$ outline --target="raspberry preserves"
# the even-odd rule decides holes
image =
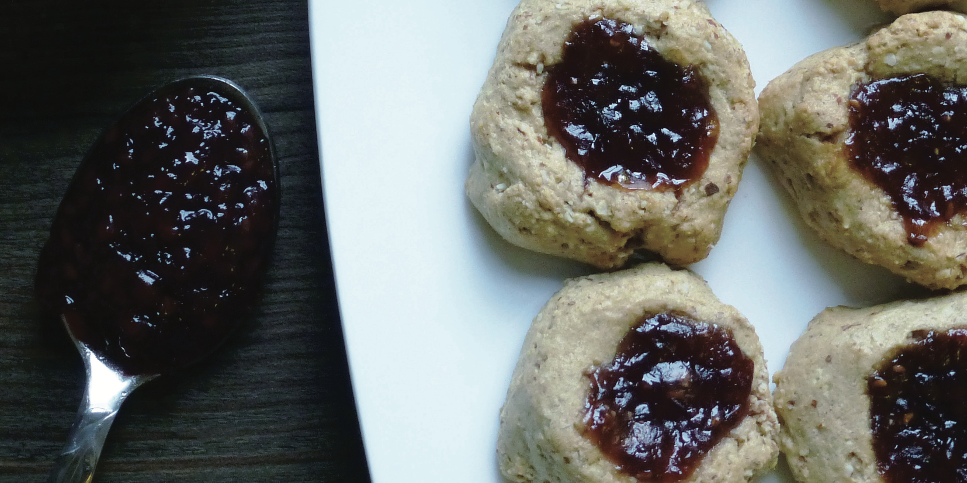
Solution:
[[[910,245],[922,246],[937,228],[957,214],[967,212],[967,87],[946,85],[923,74],[876,80],[856,87],[849,104],[850,131],[846,141],[846,152],[853,168],[887,193],[903,220]]]
[[[139,102],[101,136],[76,172],[61,203],[39,260],[36,287],[41,304],[63,317],[73,336],[127,374],[155,374],[182,368],[214,350],[254,305],[270,254],[277,222],[278,194],[276,170],[267,131],[243,94],[222,80],[195,78],[172,83]]]
[[[588,176],[608,184],[629,188],[679,189],[700,178],[707,168],[710,155],[718,136],[718,120],[709,100],[707,85],[693,68],[683,67],[666,60],[640,36],[636,36],[632,25],[604,18],[585,22],[575,27],[565,45],[561,62],[549,68],[542,93],[543,114],[549,133],[564,146],[568,159],[583,167]]]
[[[879,471],[887,482],[922,483],[945,481],[964,481],[967,476],[967,328],[956,328],[944,332],[922,330],[913,332],[914,343],[899,350],[897,354],[885,361],[868,379],[868,388],[873,447]]]
[[[622,471],[643,481],[671,482],[687,478],[709,451],[745,417],[748,412],[755,363],[740,350],[729,331],[716,325],[695,321],[682,314],[661,313],[646,316],[620,340],[614,360],[589,372],[591,383],[586,405],[584,434]]]

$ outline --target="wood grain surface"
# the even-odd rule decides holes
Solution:
[[[0,288],[0,482],[44,481],[73,421],[83,391],[83,364],[58,321],[40,312],[31,290],[36,262],[52,218],[74,170],[99,133],[131,104],[158,85],[191,74],[212,74],[232,79],[250,93],[265,115],[279,154],[283,194],[279,234],[261,308],[209,359],[183,372],[161,378],[138,389],[123,407],[109,435],[95,482],[307,481],[340,482],[369,481],[353,400],[335,297],[322,200],[312,93],[307,4],[290,0],[156,1],[5,0],[0,8]]]

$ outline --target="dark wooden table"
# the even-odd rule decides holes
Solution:
[[[0,8],[0,283],[0,482],[44,481],[74,419],[85,381],[81,361],[58,321],[40,313],[32,292],[35,264],[57,206],[75,168],[100,131],[136,100],[158,85],[190,74],[214,74],[232,79],[250,93],[264,113],[275,140],[281,167],[283,194],[279,235],[261,309],[215,355],[175,377],[164,377],[139,388],[124,405],[107,440],[95,482],[296,481],[352,482],[369,480],[356,417],[335,296],[321,194],[311,76],[307,5],[297,0],[141,0],[137,1],[5,0]]]

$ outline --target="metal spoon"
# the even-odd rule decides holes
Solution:
[[[66,314],[67,310],[79,310],[74,304],[74,300],[63,291],[71,285],[64,281],[65,274],[71,270],[60,270],[58,263],[64,264],[68,267],[77,266],[78,261],[69,255],[61,255],[66,251],[64,246],[58,246],[53,228],[52,235],[48,243],[51,247],[45,246],[38,271],[38,287],[54,287],[46,292],[40,297],[51,309],[61,311],[61,318],[70,336],[81,355],[85,365],[87,380],[85,392],[75,421],[70,431],[67,443],[62,450],[50,475],[48,481],[57,483],[90,482],[100,455],[104,441],[122,403],[139,386],[155,378],[162,372],[179,369],[200,359],[215,349],[239,321],[226,315],[236,313],[222,307],[234,304],[250,308],[251,304],[246,299],[245,304],[230,298],[218,309],[212,309],[213,314],[206,312],[205,316],[220,318],[224,323],[214,329],[207,327],[195,330],[191,334],[200,336],[204,343],[192,345],[190,357],[182,359],[182,353],[174,352],[166,361],[169,366],[154,365],[138,366],[157,368],[145,370],[137,368],[133,370],[116,361],[112,362],[111,354],[98,348],[96,342],[94,350],[85,340],[90,342],[91,324],[76,326],[72,329],[71,319]],[[264,137],[262,146],[266,148],[272,171],[269,183],[266,194],[269,198],[265,198],[250,207],[239,208],[247,211],[229,212],[225,219],[214,222],[216,227],[223,229],[236,215],[245,218],[252,218],[259,212],[262,221],[271,215],[271,228],[260,222],[260,228],[252,228],[254,221],[247,225],[233,224],[229,226],[238,228],[242,240],[250,242],[255,236],[259,241],[257,250],[250,252],[256,261],[233,261],[232,273],[235,274],[235,268],[248,268],[249,275],[232,275],[232,287],[243,286],[231,290],[237,290],[236,299],[243,293],[248,297],[251,293],[245,287],[260,283],[278,224],[279,195],[278,180],[278,164],[268,131],[260,112],[254,104],[240,88],[230,81],[216,77],[204,76],[179,80],[158,89],[137,103],[130,113],[142,103],[172,88],[182,88],[187,85],[225,94],[230,95],[232,103],[251,114],[251,124],[259,128]],[[171,339],[165,342],[169,346],[183,348],[182,339]],[[218,122],[228,119],[226,125],[241,120],[234,113]],[[82,172],[88,162],[94,163],[99,162],[89,160],[95,154],[89,154],[77,172]],[[71,205],[71,187],[62,204]],[[96,276],[93,282],[83,277],[85,282],[97,287],[99,280]],[[74,230],[76,226],[63,222],[64,230]],[[203,144],[209,143],[207,149],[213,149],[206,132]],[[137,233],[136,236],[145,236],[156,237],[152,230],[150,233]],[[179,229],[186,232],[190,226],[186,221]],[[241,158],[242,161],[265,160],[256,156],[255,158]],[[180,270],[187,270],[188,275],[196,269],[182,266]],[[102,247],[93,241],[83,247]],[[189,265],[198,263],[196,258],[194,262],[189,259],[183,263]],[[251,131],[242,130],[243,135],[251,138]],[[61,214],[62,206],[54,225],[58,226],[57,219],[67,215]],[[72,235],[84,235],[85,231],[71,232]],[[75,283],[79,276],[75,272],[71,283]],[[222,127],[221,123],[218,128],[228,131],[235,128]],[[224,101],[228,101],[220,93],[215,96]],[[222,162],[228,163],[228,158],[216,157]],[[240,243],[239,239],[233,238],[230,243]],[[101,189],[101,180],[97,180],[97,189]],[[188,305],[195,300],[190,299],[184,303]],[[186,319],[197,324],[200,320]],[[121,347],[124,352],[128,352],[128,347]],[[85,182],[76,180],[72,182],[72,189],[75,182]],[[226,134],[226,136],[240,136],[235,134]],[[82,194],[85,188],[78,187]],[[103,138],[94,145],[99,146]],[[226,249],[236,247],[229,244]],[[155,116],[154,121],[159,122],[159,118]],[[266,209],[272,212],[264,215]],[[217,159],[213,154],[210,159]],[[205,151],[210,154],[216,151]],[[79,175],[74,178],[85,178]],[[205,324],[210,322],[206,317]],[[242,149],[246,154],[250,151]],[[223,184],[219,189],[225,189]],[[237,170],[238,166],[231,166]],[[165,334],[165,330],[158,333]],[[38,288],[39,293],[44,291]]]
[[[68,327],[68,332],[81,355],[85,366],[87,377],[87,386],[76,419],[71,428],[66,445],[62,450],[48,479],[48,483],[73,482],[90,482],[99,459],[103,444],[111,426],[122,404],[135,388],[157,377],[159,374],[128,376],[106,363],[84,344],[76,339]]]

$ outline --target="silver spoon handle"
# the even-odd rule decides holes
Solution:
[[[82,344],[78,343],[78,347],[84,360],[87,373],[87,387],[75,421],[69,433],[68,440],[56,462],[55,466],[48,479],[48,483],[65,483],[90,482],[100,455],[104,441],[122,403],[135,388],[157,376],[128,376],[103,363],[95,354]]]
[[[82,408],[79,412],[78,417],[71,429],[67,443],[58,458],[54,468],[48,479],[48,483],[59,483],[90,482],[101,452],[102,447],[117,411],[99,412],[88,411]]]

